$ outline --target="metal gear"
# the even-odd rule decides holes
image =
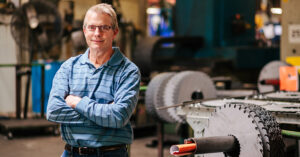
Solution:
[[[216,96],[216,90],[214,85],[211,79],[205,73],[193,71],[184,71],[179,73],[178,73],[171,78],[167,83],[164,92],[163,96],[164,95],[163,99],[164,103],[165,106],[169,106],[182,103],[185,101],[189,101],[193,99],[205,98],[206,99],[211,98],[215,98]],[[168,108],[167,111],[172,118],[177,122],[183,123],[185,120],[179,116],[178,116],[176,112],[176,108]]]
[[[225,99],[221,100],[213,100],[205,101],[201,102],[201,105],[209,107],[217,107],[224,106],[226,104],[231,103],[248,104],[253,104],[261,106],[269,105],[269,102],[265,101],[254,100],[238,99]]]
[[[220,107],[218,107],[210,119],[209,125],[205,128],[204,135],[205,137],[216,136],[234,136],[238,141],[240,145],[240,149],[239,156],[244,157],[280,157],[284,155],[284,150],[283,152],[284,145],[281,134],[281,131],[274,117],[272,117],[270,113],[261,107],[256,105],[240,103],[230,103]],[[222,157],[226,156],[222,153],[214,153],[210,154],[205,154],[205,157]]]
[[[280,61],[272,61],[270,62],[264,66],[260,72],[258,80],[258,88],[260,93],[263,93],[268,92],[275,91],[275,89],[273,85],[267,85],[261,84],[261,81],[268,79],[279,79],[279,67],[282,66],[286,66],[288,65],[284,62]]]
[[[270,104],[263,107],[267,110],[271,112],[275,112],[288,113],[300,113],[300,104],[298,103],[281,102],[270,102]]]
[[[175,73],[173,72],[168,72],[164,73],[161,73],[157,75],[152,79],[148,85],[148,87],[145,94],[145,99],[146,111],[155,118],[163,121],[170,122],[174,121],[169,115],[166,110],[157,110],[156,108],[165,106],[164,105],[163,102],[163,93],[165,86],[167,82]]]
[[[300,92],[274,92],[276,93],[271,93],[263,95],[268,99],[271,100],[280,101],[295,102],[299,102],[300,100]]]
[[[300,105],[299,103],[287,102],[270,101],[260,100],[255,100],[237,99],[226,99],[222,100],[213,100],[201,102],[201,105],[208,107],[218,107],[222,106],[226,104],[232,103],[247,104],[254,104],[262,107],[267,110],[271,112],[276,112],[295,113],[300,113]]]

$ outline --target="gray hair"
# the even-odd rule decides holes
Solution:
[[[111,23],[113,31],[114,30],[118,29],[118,25],[117,16],[114,10],[111,5],[104,3],[99,4],[95,5],[88,9],[88,11],[87,11],[84,19],[84,23],[83,27],[85,27],[87,23],[86,19],[87,15],[91,12],[95,12],[101,14],[106,14],[110,16],[111,18],[112,23]]]

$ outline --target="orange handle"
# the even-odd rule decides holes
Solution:
[[[194,143],[188,143],[190,144],[185,144],[175,145],[171,146],[170,151],[171,154],[174,155],[179,156],[191,154],[194,152],[195,152],[196,148],[196,144]]]

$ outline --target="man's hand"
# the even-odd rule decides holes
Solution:
[[[80,97],[72,95],[68,95],[65,99],[66,102],[68,106],[73,107],[71,108],[75,108],[77,104],[78,104],[81,99]]]

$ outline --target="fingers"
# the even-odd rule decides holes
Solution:
[[[65,100],[67,105],[73,108],[75,108],[77,104],[78,104],[81,99],[80,97],[72,95],[68,95]]]

